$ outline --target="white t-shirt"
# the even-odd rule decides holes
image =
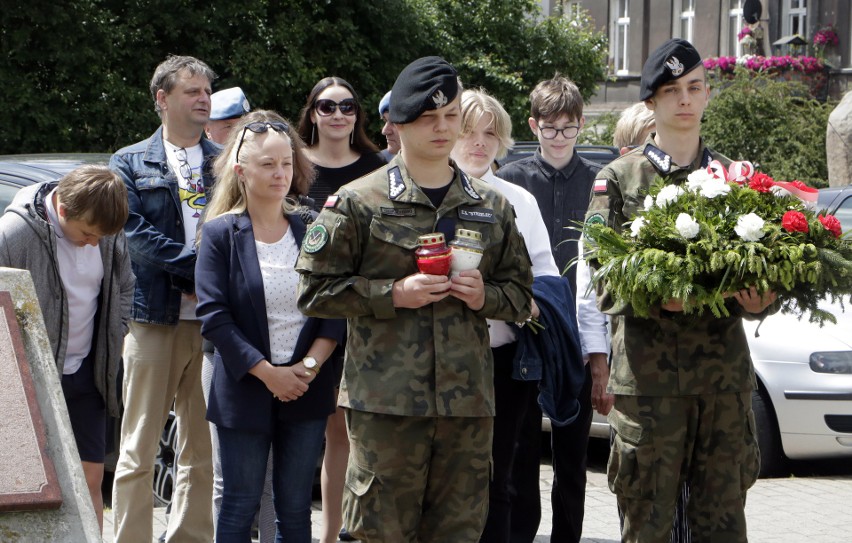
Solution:
[[[307,319],[297,308],[297,293],[299,277],[295,269],[295,264],[300,252],[290,228],[279,241],[270,244],[255,240],[255,242],[263,283],[271,351],[271,364],[279,365],[288,363],[292,357],[297,340],[303,326]]]
[[[46,197],[46,209],[49,221],[53,227],[57,238],[57,249],[56,256],[60,277],[67,297],[68,315],[68,334],[66,354],[63,366],[63,374],[70,375],[77,372],[91,349],[99,295],[104,274],[104,269],[99,247],[88,245],[80,247],[71,242],[65,237],[60,225],[58,214],[53,202],[55,190]]]
[[[523,237],[532,263],[533,276],[559,276],[560,274],[551,251],[550,239],[535,197],[525,189],[497,177],[489,170],[481,178],[505,197],[515,209],[516,217],[516,225]],[[490,344],[492,348],[508,344],[516,340],[516,334],[514,329],[503,321],[488,320],[490,340]]]
[[[179,196],[183,217],[186,245],[191,248],[195,243],[197,226],[202,211],[206,203],[206,197],[201,175],[203,159],[203,153],[200,143],[194,146],[186,148],[178,147],[164,139],[167,158],[171,170],[175,173],[179,187]],[[197,303],[194,297],[184,295],[181,302],[180,319],[185,320],[197,320],[195,310]]]

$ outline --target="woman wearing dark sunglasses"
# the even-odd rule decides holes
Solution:
[[[202,322],[202,334],[215,345],[214,368],[206,418],[216,425],[223,484],[222,501],[216,528],[216,542],[250,542],[252,522],[260,502],[266,476],[269,452],[272,448],[273,493],[277,524],[276,542],[311,542],[311,493],[317,459],[320,454],[327,418],[335,409],[333,370],[320,371],[345,333],[345,321],[307,318],[296,307],[298,276],[294,267],[307,226],[288,194],[305,194],[314,172],[304,153],[305,145],[277,113],[259,110],[246,115],[235,127],[215,164],[216,190],[206,209],[206,221],[202,228],[196,268],[197,313]]]
[[[386,163],[375,144],[371,142],[365,132],[365,115],[354,89],[348,82],[338,77],[325,77],[314,86],[300,115],[299,134],[309,145],[306,155],[315,166],[316,178],[308,193],[314,200],[317,210],[342,186],[373,171]],[[342,411],[338,410],[329,420],[326,435],[326,446],[321,478],[322,494],[322,535],[319,543],[333,543],[337,541],[342,521],[342,505],[343,487],[349,448],[348,436]],[[335,357],[332,361],[338,385],[342,375],[343,363],[342,358]],[[344,540],[348,540],[345,532],[339,536]]]

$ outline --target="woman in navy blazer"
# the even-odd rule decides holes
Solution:
[[[345,321],[306,318],[297,310],[295,301],[298,276],[293,267],[307,226],[296,208],[286,197],[291,193],[306,193],[312,177],[312,167],[303,155],[304,144],[283,118],[272,112],[259,110],[248,114],[235,126],[216,164],[217,188],[206,210],[206,219],[201,232],[196,271],[197,313],[202,322],[202,334],[215,345],[214,368],[207,417],[217,427],[224,487],[221,508],[217,522],[216,541],[249,542],[252,520],[260,502],[270,445],[273,459],[273,493],[278,526],[276,541],[311,541],[310,505],[315,466],[320,453],[327,417],[335,411],[333,373],[320,370],[345,334]]]

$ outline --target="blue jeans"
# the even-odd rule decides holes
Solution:
[[[277,421],[273,434],[263,434],[218,427],[220,458],[223,481],[223,494],[216,532],[216,542],[250,543],[252,522],[261,500],[270,445],[273,453],[273,498],[277,519],[276,543],[311,543],[311,504],[312,486],[325,430],[327,418],[302,421]]]

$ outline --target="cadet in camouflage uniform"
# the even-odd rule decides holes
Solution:
[[[692,488],[687,510],[694,542],[746,542],[745,493],[757,477],[759,462],[751,400],[755,378],[741,319],[764,313],[776,298],[773,292],[761,297],[754,290],[736,292],[727,305],[732,316],[718,319],[709,314],[684,316],[680,300],[671,300],[657,309],[650,318],[633,317],[630,308],[614,303],[605,290],[598,295],[598,306],[613,317],[611,392],[615,394],[615,403],[608,419],[616,434],[608,466],[609,485],[626,517],[621,537],[627,542],[665,542],[669,539],[677,496],[684,481]],[[707,148],[700,137],[700,121],[710,96],[700,55],[689,42],[674,38],[651,54],[643,69],[640,97],[655,114],[657,131],[643,145],[611,163],[597,175],[586,221],[602,221],[619,230],[641,208],[651,182],[659,175],[676,184],[684,182],[688,174],[716,159],[728,164],[728,160]]]
[[[487,513],[494,407],[493,368],[486,318],[517,322],[530,316],[532,268],[523,239],[517,231],[511,205],[485,182],[468,177],[448,158],[461,129],[460,88],[455,69],[439,57],[425,57],[404,68],[393,87],[390,120],[397,125],[403,149],[390,164],[346,186],[330,197],[307,235],[296,269],[302,274],[298,306],[308,315],[346,316],[350,327],[339,404],[345,407],[351,445],[344,498],[345,524],[357,539],[369,542],[471,542],[479,539]],[[439,230],[452,240],[457,227],[480,231],[486,248],[478,268],[455,278],[418,273],[415,257],[418,236]]]

